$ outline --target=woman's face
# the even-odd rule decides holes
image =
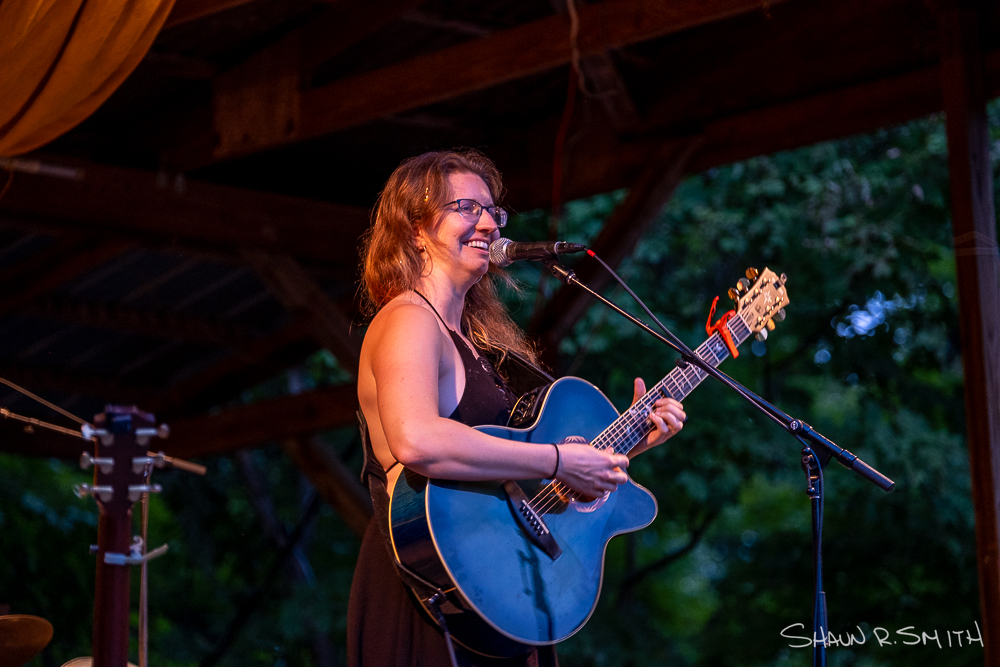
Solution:
[[[456,285],[471,284],[479,280],[489,268],[489,245],[501,235],[492,217],[484,209],[476,220],[469,220],[459,212],[455,200],[470,199],[480,203],[484,208],[495,205],[486,183],[477,175],[468,173],[453,173],[448,176],[449,189],[448,204],[441,211],[437,220],[429,229],[421,231],[417,242],[426,247],[432,272],[443,271]]]

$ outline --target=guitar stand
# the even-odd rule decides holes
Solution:
[[[717,380],[743,398],[802,444],[802,464],[808,480],[807,493],[811,499],[813,532],[815,592],[814,603],[813,666],[825,667],[828,624],[825,593],[822,588],[823,471],[823,467],[831,457],[835,457],[841,464],[887,492],[893,488],[894,482],[850,452],[840,447],[801,420],[793,418],[706,362],[691,350],[675,335],[666,328],[611,269],[589,249],[588,254],[598,260],[641,306],[667,336],[662,335],[579,280],[571,269],[561,265],[556,257],[543,261],[552,274],[563,283],[579,287],[679,354],[678,364],[690,364]]]
[[[823,501],[823,467],[826,462],[818,459],[810,446],[804,445],[801,458],[801,466],[806,476],[807,487],[806,492],[811,501],[812,517],[812,532],[814,571],[814,597],[812,651],[812,664],[821,667],[826,667],[826,649],[828,645],[828,632],[826,598],[823,588],[822,573],[822,551]]]

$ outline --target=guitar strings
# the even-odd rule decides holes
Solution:
[[[669,394],[683,398],[698,383],[689,381],[685,369],[677,368],[645,394],[640,400],[596,438],[591,444],[602,451],[611,448],[617,453],[627,453],[644,437],[655,428],[648,416],[657,397],[662,394],[665,387],[675,374],[684,376],[690,388],[686,392],[674,381],[675,390]],[[567,493],[572,497],[578,495],[560,482],[550,482],[529,502],[536,512],[547,512],[563,501]],[[614,440],[619,440],[617,445]]]
[[[617,453],[626,454],[641,440],[656,428],[648,416],[657,395],[667,389],[668,395],[681,399],[685,397],[706,378],[707,374],[696,367],[689,365],[674,369],[592,441],[591,445],[602,451],[612,449]],[[569,497],[569,502],[580,499],[578,494],[561,482],[553,480],[543,486],[529,502],[529,507],[541,516],[561,504],[568,504],[565,498]],[[729,356],[728,349],[722,342],[721,337],[716,331],[694,351],[700,358],[716,367]],[[741,314],[727,325],[739,345],[749,338],[751,331]],[[675,376],[684,380],[682,385]],[[637,410],[640,405],[645,411]]]
[[[686,390],[674,381],[675,390],[669,394],[683,399],[703,379],[704,375],[692,382],[688,377],[685,369],[677,368],[642,397],[626,412],[590,443],[602,452],[612,448],[616,453],[625,454],[656,427],[648,416],[656,399],[662,394],[668,382],[675,374],[683,376],[689,386]],[[579,500],[579,494],[569,489],[562,482],[553,481],[543,487],[529,503],[534,511],[543,514],[566,502],[564,498],[568,495],[571,500]],[[716,359],[716,363],[722,362]]]
[[[687,374],[683,369],[677,368],[642,397],[625,413],[593,441],[592,445],[601,450],[613,449],[617,453],[625,454],[656,427],[648,417],[653,408],[653,404],[658,397],[665,394],[664,390],[674,374]],[[564,497],[568,493],[572,499],[578,499],[578,494],[568,489],[561,482],[552,482],[537,494],[531,502],[536,512],[548,512],[561,502],[565,502]],[[688,381],[689,388],[685,391],[674,381],[676,389],[668,394],[682,398],[698,384]]]

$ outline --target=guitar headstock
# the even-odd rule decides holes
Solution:
[[[157,462],[146,453],[151,436],[165,437],[165,431],[156,428],[154,416],[133,407],[108,406],[105,412],[95,416],[95,429],[87,425],[82,428],[84,437],[95,442],[95,455],[84,452],[79,462],[82,468],[94,467],[94,485],[80,484],[75,490],[80,497],[93,496],[105,514],[117,518],[127,518],[134,503],[146,492],[159,492],[159,486],[147,484],[148,469]]]
[[[784,307],[790,303],[785,286],[787,279],[785,274],[778,275],[766,267],[762,272],[752,267],[747,269],[745,278],[741,278],[735,287],[729,290],[729,296],[734,301],[737,314],[760,340],[766,339],[768,331],[775,329],[775,320],[782,321],[785,317]]]

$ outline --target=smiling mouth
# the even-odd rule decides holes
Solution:
[[[488,245],[485,241],[473,240],[465,243],[465,245],[471,247],[489,251],[488,250]]]

